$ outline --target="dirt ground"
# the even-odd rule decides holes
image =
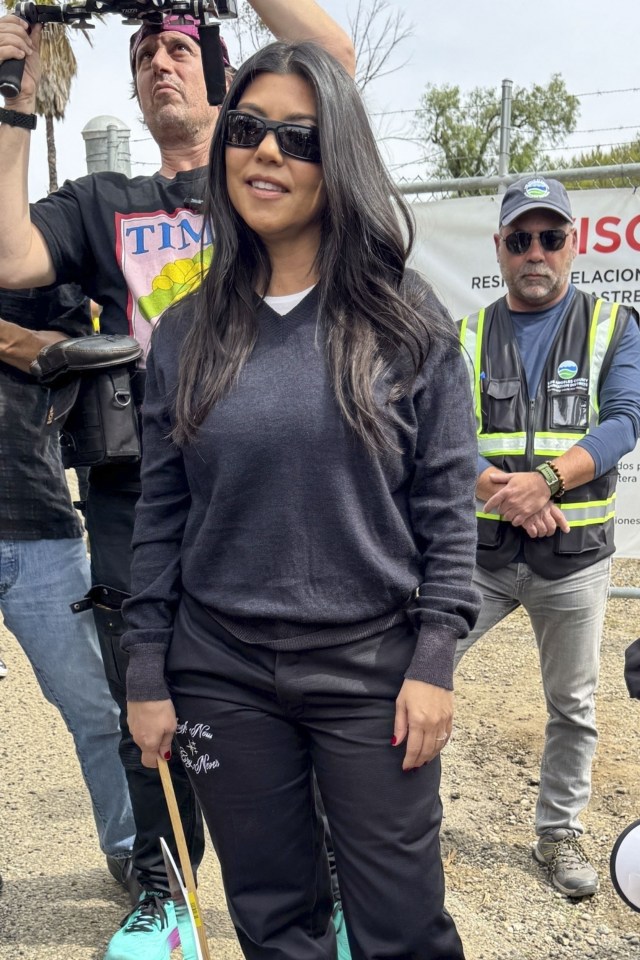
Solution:
[[[622,829],[640,816],[640,702],[629,700],[623,681],[623,648],[640,633],[640,602],[616,599],[609,602],[603,646],[598,712],[601,737],[594,769],[593,797],[585,818],[588,851],[601,876],[601,892],[590,900],[569,902],[548,885],[544,871],[531,859],[532,821],[545,716],[533,640],[526,618],[516,614],[468,653],[458,673],[455,737],[445,752],[442,794],[445,810],[443,849],[448,887],[448,907],[458,923],[468,960],[583,960],[636,960],[640,955],[640,917],[618,900],[608,877],[609,852]],[[127,908],[125,896],[110,878],[98,849],[89,806],[70,739],[56,712],[44,701],[25,658],[14,639],[0,627],[0,652],[10,671],[0,683],[0,870],[5,882],[0,901],[0,960],[101,960],[105,946]],[[242,960],[224,904],[214,853],[209,849],[200,876],[200,893],[213,959]],[[640,561],[615,561],[614,584],[640,586]]]

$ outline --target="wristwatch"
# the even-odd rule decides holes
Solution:
[[[550,497],[557,498],[561,496],[564,492],[564,482],[560,475],[552,466],[549,462],[545,462],[538,465],[535,470],[542,475],[549,488]]]
[[[5,123],[11,126],[32,130],[36,129],[37,117],[35,113],[24,113],[10,109],[0,108],[0,123]]]

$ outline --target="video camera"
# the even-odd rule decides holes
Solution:
[[[237,0],[139,0],[71,0],[50,4],[38,4],[30,0],[16,3],[13,13],[31,24],[42,23],[64,24],[80,30],[92,29],[91,16],[116,13],[120,15],[126,25],[140,25],[144,23],[160,23],[169,15],[181,17],[188,16],[197,20],[209,104],[218,105],[223,101],[226,90],[226,82],[222,49],[220,42],[220,20],[237,18]],[[20,92],[25,60],[9,60],[0,64],[0,94],[9,99],[17,96]]]

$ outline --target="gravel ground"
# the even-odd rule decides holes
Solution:
[[[640,608],[636,600],[611,600],[606,620],[598,710],[601,737],[594,769],[594,795],[584,820],[588,831],[587,849],[602,878],[601,891],[592,899],[572,903],[554,891],[531,856],[532,824],[545,715],[533,642],[526,618],[515,614],[466,656],[457,678],[457,713],[454,739],[445,752],[442,794],[445,810],[443,849],[448,886],[448,906],[457,921],[469,960],[637,960],[640,955],[640,918],[616,897],[608,877],[608,857],[614,841],[624,827],[640,816],[639,703],[628,699],[623,680],[623,651],[640,632]],[[105,946],[127,909],[126,897],[109,876],[97,847],[90,809],[70,740],[56,712],[43,700],[27,662],[13,638],[0,627],[0,653],[9,665],[9,676],[0,682],[0,811],[0,871],[5,881],[0,903],[0,960],[101,960]],[[200,893],[213,959],[242,960],[224,904],[215,855],[209,850],[200,873]],[[614,584],[640,586],[640,561],[615,561]]]

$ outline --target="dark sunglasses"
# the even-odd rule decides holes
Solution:
[[[244,148],[256,148],[270,131],[274,131],[280,152],[297,159],[317,163],[321,160],[317,127],[291,123],[267,120],[238,111],[229,111],[227,115],[225,141],[228,146]]]
[[[522,255],[528,251],[534,238],[538,238],[542,249],[547,252],[557,252],[563,248],[570,233],[560,228],[544,230],[538,233],[533,233],[525,231],[514,231],[505,237],[501,237],[508,251],[514,255]]]

